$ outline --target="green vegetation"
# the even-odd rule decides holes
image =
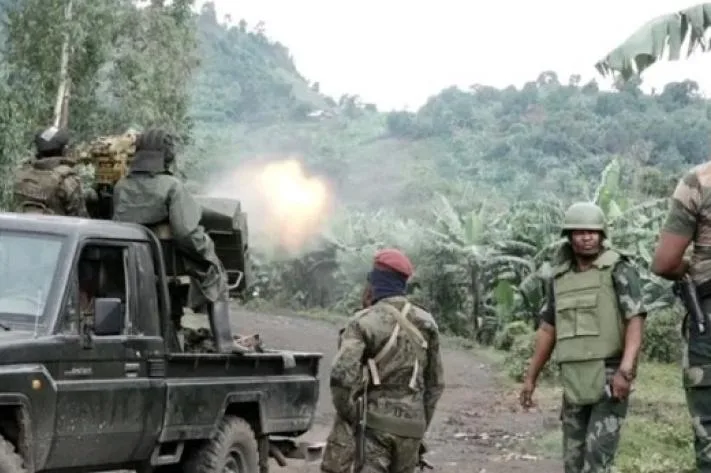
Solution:
[[[281,256],[252,239],[257,275],[250,305],[277,304],[301,311],[350,314],[358,307],[362,285],[375,249],[394,245],[406,251],[417,267],[411,294],[434,313],[444,333],[499,350],[512,379],[520,379],[531,348],[535,318],[543,297],[542,281],[556,256],[562,211],[575,200],[592,200],[603,206],[611,226],[611,245],[628,253],[638,263],[644,279],[645,301],[650,309],[640,379],[623,441],[620,472],[691,471],[690,434],[676,365],[680,357],[679,312],[667,284],[649,273],[650,260],[669,195],[683,171],[707,159],[711,136],[711,103],[701,98],[695,81],[672,83],[651,95],[642,94],[638,77],[618,82],[616,92],[602,92],[594,81],[582,85],[579,75],[564,79],[546,70],[519,89],[474,84],[466,90],[451,87],[433,96],[418,111],[383,113],[354,94],[332,99],[299,74],[286,47],[269,39],[262,25],[223,25],[209,2],[196,14],[192,0],[154,1],[140,10],[129,0],[113,1],[110,9],[101,2],[74,1],[72,17],[62,20],[67,0],[3,0],[4,25],[0,87],[0,205],[7,204],[9,177],[19,159],[27,155],[32,132],[51,121],[60,77],[61,46],[67,33],[72,46],[68,74],[71,87],[68,124],[77,139],[154,125],[166,126],[183,137],[181,166],[195,186],[210,185],[214,178],[250,161],[299,157],[309,173],[327,179],[338,207],[309,249],[296,256]],[[554,368],[545,374],[554,380]]]

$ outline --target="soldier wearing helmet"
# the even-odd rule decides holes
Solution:
[[[138,223],[155,230],[168,225],[170,238],[177,248],[187,267],[187,272],[197,280],[197,293],[191,290],[190,309],[201,314],[191,316],[191,320],[198,318],[202,321],[202,327],[192,327],[196,331],[202,328],[215,331],[214,336],[219,337],[224,346],[232,344],[232,336],[229,324],[227,281],[224,268],[215,251],[214,242],[199,223],[203,210],[187,190],[183,182],[173,175],[170,170],[175,158],[175,141],[172,135],[161,129],[149,129],[136,138],[136,151],[127,174],[115,184],[113,199],[113,220]],[[207,313],[212,313],[212,325],[207,319]],[[206,309],[207,304],[211,306],[212,310]]]
[[[567,238],[562,254],[566,255],[554,269],[552,278],[548,285],[548,297],[541,313],[541,323],[536,334],[535,352],[530,362],[521,391],[521,404],[527,410],[532,404],[532,396],[539,373],[556,346],[563,388],[563,402],[561,416],[563,427],[565,473],[573,473],[609,471],[616,453],[620,430],[627,411],[631,384],[634,379],[646,313],[638,271],[625,256],[603,245],[607,230],[604,211],[589,201],[572,204],[565,214],[561,235]]]
[[[694,446],[697,472],[711,473],[711,384],[709,380],[709,368],[711,364],[711,339],[709,335],[708,321],[711,310],[711,201],[711,160],[692,168],[680,179],[671,197],[669,210],[661,230],[652,263],[652,270],[656,275],[674,282],[677,289],[685,288],[696,293],[700,307],[686,306],[687,312],[683,326],[683,374],[682,378],[694,433]],[[686,249],[690,250],[689,258],[685,257]],[[683,299],[685,307],[687,302]]]
[[[443,367],[440,351],[438,327],[432,315],[408,301],[405,295],[408,280],[415,270],[406,255],[395,249],[385,249],[376,253],[363,299],[366,307],[352,316],[340,334],[339,350],[332,364],[330,386],[336,413],[335,422],[326,444],[321,470],[330,473],[344,473],[354,467],[353,471],[413,471],[418,464],[423,448],[422,442],[444,388]],[[364,420],[364,429],[355,428]]]
[[[69,136],[66,130],[52,126],[35,134],[35,142],[36,154],[34,159],[24,163],[16,173],[13,184],[14,211],[24,213],[35,213],[68,216],[89,217],[87,211],[80,179],[74,169],[75,162],[65,157]]]

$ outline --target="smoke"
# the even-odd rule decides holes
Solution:
[[[241,202],[242,210],[247,212],[247,220],[250,246],[262,250],[280,250],[293,256],[300,253],[315,240],[324,228],[332,209],[333,199],[327,180],[320,176],[308,175],[299,159],[289,158],[276,160],[248,162],[219,176],[211,178],[203,193],[210,197],[237,199]]]

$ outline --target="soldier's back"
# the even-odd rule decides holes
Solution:
[[[62,188],[63,183],[66,178],[73,174],[73,169],[64,158],[46,158],[25,162],[15,173],[13,185],[14,211],[24,213],[36,213],[56,215],[68,215],[64,203],[66,196]]]

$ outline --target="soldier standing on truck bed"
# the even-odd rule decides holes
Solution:
[[[14,176],[13,189],[14,202],[13,211],[23,213],[36,213],[67,216],[89,217],[87,211],[80,179],[74,169],[75,162],[65,157],[69,136],[66,130],[52,126],[36,134],[35,139],[36,154],[35,159],[24,163]]]
[[[536,334],[536,345],[521,391],[521,404],[526,409],[532,406],[532,395],[540,372],[556,347],[563,388],[563,401],[561,413],[565,473],[598,473],[609,472],[614,460],[619,440],[620,429],[626,416],[630,392],[642,339],[643,323],[646,316],[638,271],[623,255],[602,245],[606,232],[605,214],[596,204],[581,201],[570,206],[566,212],[562,233],[568,240],[561,250],[562,259],[554,269],[554,276],[548,284],[547,300],[541,312],[541,322]]]
[[[216,336],[228,334],[232,344],[227,305],[229,301],[226,272],[216,254],[213,241],[199,223],[202,216],[202,209],[187,190],[183,182],[170,172],[170,167],[175,160],[173,136],[161,129],[149,129],[136,138],[136,150],[127,175],[119,180],[114,187],[113,204],[113,220],[138,223],[150,227],[166,224],[170,227],[171,239],[182,254],[187,255],[184,260],[189,274],[197,279],[201,295],[213,308],[213,323],[218,324],[223,328]],[[185,339],[198,343],[206,338],[190,332]],[[203,329],[209,333],[210,325],[205,322],[201,328],[194,327],[193,333]],[[202,310],[204,304],[195,302],[190,309]]]
[[[438,327],[432,315],[409,302],[405,296],[407,281],[413,271],[412,264],[404,254],[394,248],[376,252],[373,268],[368,277],[368,287],[364,296],[366,308],[355,314],[349,321],[341,334],[338,351],[331,370],[330,385],[337,418],[326,445],[321,470],[330,473],[343,473],[353,464],[355,473],[366,472],[410,472],[417,466],[424,449],[423,439],[444,388],[443,367],[439,344]]]
[[[711,473],[711,340],[709,322],[709,314],[711,310],[711,199],[711,162],[705,162],[689,170],[679,181],[671,197],[670,207],[662,228],[652,264],[652,271],[658,276],[674,281],[687,311],[683,326],[683,336],[685,343],[683,354],[683,381],[688,409],[692,421],[697,473]],[[692,241],[693,245],[690,260],[685,258],[684,254]]]

